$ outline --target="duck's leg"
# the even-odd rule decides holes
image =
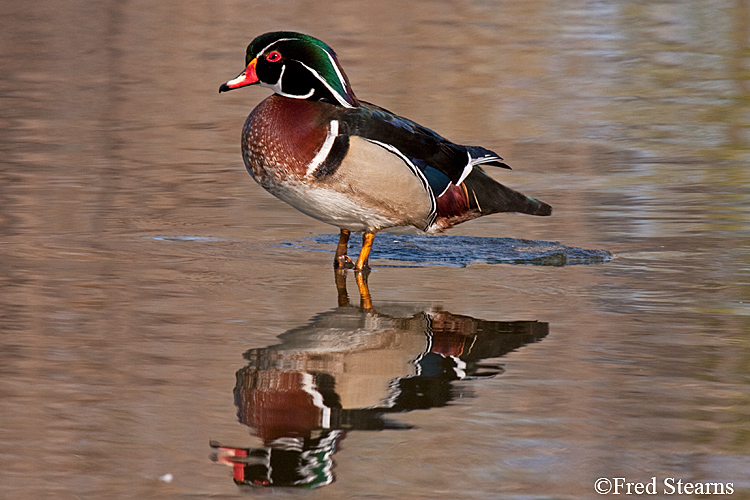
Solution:
[[[363,241],[361,250],[355,266],[355,271],[362,271],[370,268],[368,263],[370,251],[371,251],[373,242],[375,235],[374,233],[365,231],[363,234]]]
[[[337,246],[334,263],[334,268],[339,269],[351,268],[355,265],[347,254],[347,248],[350,235],[350,231],[346,229],[340,229],[340,238]]]

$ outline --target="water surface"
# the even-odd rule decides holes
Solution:
[[[733,483],[735,498],[750,498],[750,216],[749,81],[750,9],[747,2],[526,1],[401,2],[287,2],[65,2],[42,1],[29,4],[6,2],[0,8],[0,253],[0,483],[7,498],[244,498],[265,492],[280,498],[601,498],[593,489],[598,477]],[[396,259],[386,235],[369,280],[374,312],[363,311],[350,273],[348,302],[343,299],[331,266],[335,229],[303,216],[259,189],[245,171],[238,151],[244,117],[269,92],[256,87],[219,96],[217,87],[242,69],[245,45],[257,34],[276,29],[299,29],[324,39],[336,49],[358,96],[416,120],[458,142],[484,145],[505,157],[513,171],[490,171],[496,179],[554,206],[552,218],[495,215],[460,225],[438,243],[506,238],[611,252],[617,258],[580,265],[523,265],[483,258],[461,261],[454,248],[424,262]],[[264,372],[257,359],[296,359],[287,371],[310,374],[306,360],[315,349],[328,351],[313,371],[320,381],[339,380],[328,393],[397,430],[346,429],[329,460],[331,479],[310,493],[280,486],[264,492],[235,485],[235,468],[220,464],[211,443],[248,450],[267,447],[259,428],[238,406],[238,373]],[[388,411],[394,385],[411,379],[435,327],[435,310],[471,335],[478,325],[545,324],[542,340],[480,358],[491,375],[436,382],[450,397],[418,411]],[[337,349],[374,366],[367,391],[345,390],[353,378],[330,358]],[[344,332],[338,345],[309,333],[318,328]],[[349,327],[315,322],[341,314]],[[350,335],[353,317],[367,326]]]

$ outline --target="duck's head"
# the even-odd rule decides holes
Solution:
[[[287,97],[310,100],[321,100],[347,107],[357,107],[359,103],[339,62],[334,51],[325,43],[313,37],[299,33],[282,31],[266,33],[257,37],[249,44],[246,54],[246,69],[238,76],[220,86],[219,93],[258,83],[270,88],[277,94]]]

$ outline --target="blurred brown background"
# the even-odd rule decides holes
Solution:
[[[336,50],[358,96],[423,124],[458,142],[483,145],[502,154],[514,171],[491,171],[498,180],[554,205],[553,217],[493,216],[462,225],[450,234],[550,240],[613,251],[619,258],[603,265],[552,267],[475,264],[465,268],[395,265],[374,255],[370,285],[374,300],[442,307],[453,313],[495,321],[536,320],[550,323],[547,339],[505,357],[505,375],[469,383],[476,396],[447,407],[395,417],[417,428],[404,432],[350,433],[336,457],[336,482],[313,495],[335,498],[495,498],[592,498],[595,478],[616,476],[646,482],[653,476],[735,483],[735,498],[748,498],[750,415],[750,146],[750,9],[747,1],[459,1],[431,2],[49,1],[0,3],[0,483],[7,497],[132,498],[243,497],[225,469],[209,461],[209,439],[252,443],[255,438],[237,421],[232,392],[244,350],[275,344],[276,336],[337,305],[330,253],[278,245],[337,230],[313,220],[263,192],[245,172],[238,148],[243,119],[269,90],[256,87],[219,96],[217,87],[243,70],[245,46],[261,32],[297,29],[323,39]]]

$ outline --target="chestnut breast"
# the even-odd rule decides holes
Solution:
[[[329,124],[334,107],[325,103],[288,98],[277,95],[272,95],[260,103],[247,118],[243,130],[242,147],[245,164],[251,175],[266,188],[281,181],[297,180],[302,181],[308,166],[325,141],[328,131]]]

